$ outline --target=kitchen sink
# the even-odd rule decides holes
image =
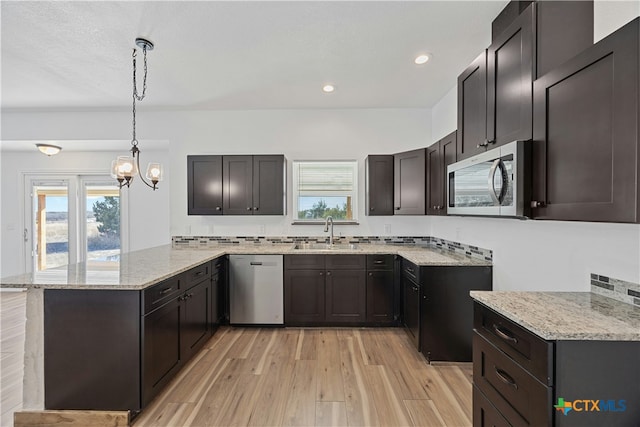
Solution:
[[[334,250],[355,250],[359,249],[358,244],[333,244],[333,245],[325,243],[298,243],[294,245],[294,250],[307,250],[312,251],[325,250],[329,251]]]

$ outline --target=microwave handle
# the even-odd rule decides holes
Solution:
[[[506,174],[506,168],[503,161],[499,158],[494,161],[489,172],[488,179],[489,193],[493,201],[497,205],[501,205],[506,193],[506,180],[504,179]],[[502,177],[503,183],[500,194],[497,194],[494,184],[495,175],[499,168]]]

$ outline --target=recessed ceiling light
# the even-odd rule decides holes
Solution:
[[[430,60],[431,55],[429,54],[421,54],[416,57],[414,61],[416,63],[414,64],[420,65],[424,64]]]
[[[326,93],[330,93],[334,92],[335,88],[335,86],[330,84],[327,84],[323,86],[322,91]]]

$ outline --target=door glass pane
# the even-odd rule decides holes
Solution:
[[[85,183],[86,204],[85,229],[86,243],[86,261],[94,263],[119,263],[121,245],[120,232],[120,196],[118,186],[111,184],[99,184]]]
[[[69,264],[69,221],[68,198],[68,186],[65,182],[55,184],[34,184],[32,193],[34,198],[33,202],[35,223],[34,227],[35,231],[34,246],[35,270],[39,271]]]

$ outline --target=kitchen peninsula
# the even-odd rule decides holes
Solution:
[[[396,255],[418,266],[463,266],[488,268],[490,278],[490,261],[441,249],[407,245],[363,244],[338,249],[324,248],[296,249],[293,243],[279,243],[260,244],[247,243],[208,246],[200,248],[174,248],[169,245],[123,254],[117,266],[112,269],[89,263],[80,263],[45,271],[2,279],[1,287],[27,288],[27,317],[25,355],[24,410],[67,409],[129,410],[135,413],[143,409],[185,363],[184,352],[192,356],[212,333],[212,290],[200,284],[209,282],[215,274],[216,261],[229,254],[332,255],[360,255],[383,254]],[[185,348],[184,341],[174,346],[177,356],[156,345],[172,339],[170,321],[177,318],[186,329],[175,333],[175,340],[191,339]]]

